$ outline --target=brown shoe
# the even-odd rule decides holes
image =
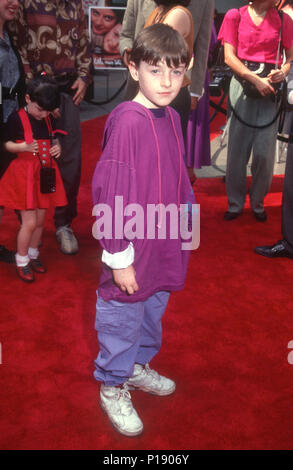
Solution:
[[[26,282],[33,282],[34,280],[34,275],[30,268],[30,265],[28,264],[22,267],[20,266],[16,266],[16,270],[18,275],[20,278],[21,279]]]
[[[37,273],[41,273],[41,274],[46,272],[47,270],[45,266],[42,263],[39,258],[35,258],[37,259],[31,259],[30,261],[30,265],[34,272],[35,271]]]

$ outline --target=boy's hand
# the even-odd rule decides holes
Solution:
[[[130,295],[137,291],[139,288],[137,284],[135,275],[135,271],[132,265],[128,267],[123,269],[113,269],[113,275],[114,281],[117,285],[123,292],[127,292]]]
[[[59,143],[57,143],[53,145],[50,149],[50,155],[54,158],[59,158],[61,154],[61,147]]]

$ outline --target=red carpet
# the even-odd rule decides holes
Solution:
[[[216,138],[223,133],[222,128],[226,123],[226,116],[222,112],[218,111],[213,118],[210,124],[210,141],[214,140]],[[211,101],[216,104],[219,104],[220,98],[221,97],[210,97]],[[210,105],[210,119],[214,114],[215,110]],[[225,98],[223,105],[222,103],[222,108],[226,109],[227,103],[227,98]]]
[[[0,449],[172,449],[293,449],[293,413],[292,398],[293,366],[288,363],[288,342],[293,339],[292,317],[293,303],[292,292],[293,264],[291,260],[269,260],[253,254],[253,246],[274,242],[280,235],[280,212],[282,177],[275,177],[270,195],[266,199],[268,221],[264,224],[255,221],[248,210],[238,219],[230,223],[223,220],[226,202],[223,179],[200,179],[195,184],[197,199],[201,206],[201,247],[191,255],[185,291],[172,295],[164,321],[164,347],[151,365],[177,381],[177,392],[169,397],[157,397],[133,391],[133,401],[145,424],[145,432],[137,438],[125,438],[114,431],[98,405],[98,385],[92,377],[94,359],[98,351],[94,326],[96,290],[99,275],[97,242],[91,237],[91,206],[90,179],[99,150],[102,131],[101,118],[83,124],[84,166],[79,202],[79,216],[73,225],[80,241],[80,253],[72,257],[62,255],[57,249],[51,215],[48,214],[42,251],[49,273],[39,276],[33,285],[27,285],[15,277],[14,267],[1,263],[0,268],[1,298],[1,327],[2,363],[0,367]],[[13,248],[17,223],[13,212],[7,211],[3,218],[1,240]]]

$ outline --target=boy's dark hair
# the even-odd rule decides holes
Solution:
[[[36,102],[43,110],[48,111],[52,111],[60,106],[60,94],[58,86],[53,78],[43,75],[32,79],[28,82],[26,91],[30,98],[32,102]]]
[[[164,59],[169,67],[177,67],[182,63],[188,66],[191,59],[191,55],[188,46],[183,37],[180,33],[167,24],[158,23],[150,26],[142,30],[135,40],[130,55],[130,61],[133,61],[138,68],[141,61],[147,62],[152,65],[157,65],[158,62]]]

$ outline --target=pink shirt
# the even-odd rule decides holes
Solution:
[[[281,25],[281,20],[277,10],[274,8],[269,9],[263,21],[257,26],[253,21],[248,11],[248,6],[244,6],[238,10],[234,9],[229,10],[225,15],[218,37],[222,42],[223,45],[225,41],[235,47],[238,58],[257,62],[276,63],[279,37]],[[286,51],[293,45],[293,21],[285,12],[283,15],[282,44]],[[282,63],[282,54],[281,54],[279,65]]]

